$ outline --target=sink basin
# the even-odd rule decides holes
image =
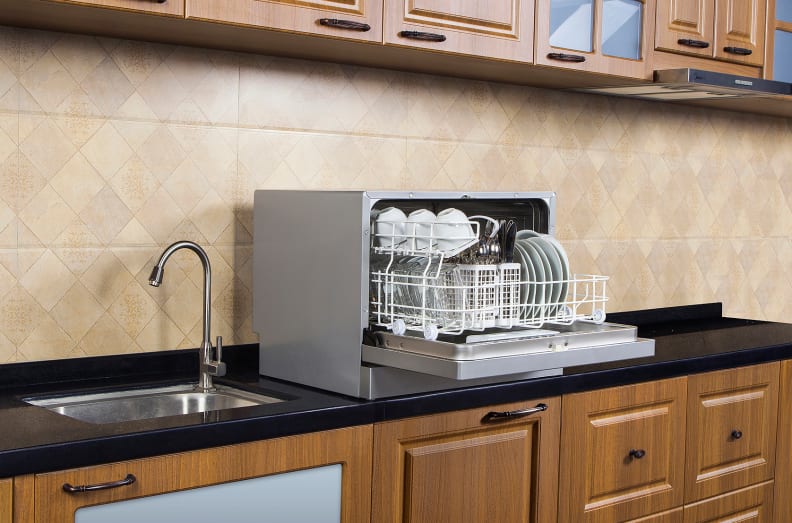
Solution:
[[[43,407],[60,414],[89,423],[103,424],[213,411],[276,403],[285,401],[279,398],[257,394],[229,387],[217,385],[216,391],[208,392],[195,391],[192,384],[185,384],[157,388],[131,389],[98,393],[25,398],[24,401],[32,405]]]

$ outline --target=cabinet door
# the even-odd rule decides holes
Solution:
[[[792,0],[770,0],[767,2],[768,16],[767,31],[765,41],[765,61],[764,66],[765,78],[788,82],[792,82],[792,62],[789,58],[792,54]]]
[[[792,360],[786,360],[781,363],[780,384],[779,415],[777,441],[777,465],[775,473],[775,508],[776,522],[787,522],[792,521],[792,497],[790,493],[792,489]]]
[[[13,484],[12,479],[4,479],[0,481],[0,523],[11,523],[12,519],[12,502]]]
[[[156,0],[52,0],[59,3],[77,4],[91,6],[112,8],[125,10],[184,17],[184,0],[165,0],[161,3]]]
[[[626,521],[681,506],[683,501],[683,477],[685,429],[686,378],[671,379],[567,395],[563,397],[560,478],[559,521],[567,523]]]
[[[653,42],[655,0],[537,0],[536,59],[537,64],[638,78],[644,78],[648,73],[646,55]]]
[[[529,63],[533,61],[533,29],[534,11],[532,2],[523,0],[489,0],[472,2],[468,0],[385,0],[385,16],[384,39],[386,44],[435,50],[442,52],[468,55]]]
[[[382,1],[374,0],[185,0],[186,17],[190,18],[292,32],[304,33],[346,39],[375,42],[382,42]]]
[[[552,398],[498,406],[497,411],[509,412],[544,404],[547,410],[522,417],[511,416],[503,420],[487,421],[489,409],[474,409],[383,423],[375,425],[375,439],[372,507],[372,522],[493,523],[531,522],[542,523],[556,520],[559,421],[560,399]]]
[[[693,504],[685,505],[684,510],[684,523],[771,523],[773,519],[773,482],[769,481],[758,485],[742,489],[701,501]],[[777,519],[775,521],[784,522],[789,520]]]
[[[685,501],[690,502],[702,499],[773,478],[775,465],[775,453],[778,395],[779,363],[775,362],[766,364],[689,376],[687,431],[687,449],[685,491]]]
[[[762,66],[764,59],[765,32],[767,0],[720,0],[716,9],[716,42],[715,57],[721,59],[748,65]]]
[[[184,453],[36,475],[34,497],[36,521],[43,523],[74,523],[77,511],[81,508],[182,491],[264,476],[337,464],[341,465],[341,493],[340,520],[344,522],[368,523],[370,515],[370,484],[372,427],[368,425]],[[128,478],[130,474],[135,478],[135,482],[115,488],[73,493],[64,492],[64,484],[75,486],[107,484]],[[151,521],[176,521],[172,514],[163,512],[159,517],[152,517]],[[306,503],[310,503],[311,493],[300,486],[300,493]],[[228,514],[233,517],[233,502],[229,501]],[[220,496],[220,505],[227,498]]]
[[[713,48],[715,41],[714,21],[715,17],[715,0],[670,0],[658,2],[657,8],[655,44],[656,49],[687,53],[709,57],[713,56]]]

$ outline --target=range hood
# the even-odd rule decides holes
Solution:
[[[765,98],[783,95],[792,95],[792,84],[776,81],[687,68],[681,69],[659,70],[654,72],[654,82],[649,84],[617,87],[603,87],[579,89],[579,91],[602,94],[631,97],[663,101],[673,101],[710,100],[740,98]]]

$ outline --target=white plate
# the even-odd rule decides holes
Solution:
[[[530,306],[526,313],[526,319],[536,318],[549,298],[545,284],[546,278],[545,268],[546,264],[542,259],[543,254],[540,255],[539,251],[535,247],[529,243],[524,241],[519,241],[515,243],[515,247],[522,249],[524,255],[531,261],[534,270],[532,277],[533,297],[528,304]]]
[[[569,283],[571,276],[570,266],[568,257],[560,242],[550,235],[541,233],[531,230],[521,230],[516,233],[516,239],[541,238],[551,244],[556,250],[561,262],[562,274],[562,284],[558,299],[559,303],[566,301]]]
[[[551,288],[551,297],[549,303],[554,305],[558,303],[559,297],[561,293],[561,280],[563,280],[563,273],[561,259],[553,245],[551,244],[542,237],[536,237],[525,240],[531,242],[534,246],[539,248],[546,256],[551,270],[548,280],[554,282],[548,286]],[[552,314],[556,307],[553,307],[550,312]]]
[[[529,256],[521,246],[515,244],[514,254],[516,260],[521,266],[521,280],[522,282],[520,300],[522,306],[520,314],[520,318],[529,319],[529,310],[533,311],[533,307],[536,293],[536,286],[535,282],[538,275]]]
[[[551,265],[549,260],[543,249],[530,240],[521,240],[523,248],[530,253],[530,249],[534,250],[540,261],[543,271],[542,285],[540,287],[543,291],[543,299],[541,302],[543,306],[549,305],[552,299],[552,286],[553,274]],[[536,260],[532,258],[535,266],[537,264]],[[547,309],[543,307],[542,311],[546,313]]]

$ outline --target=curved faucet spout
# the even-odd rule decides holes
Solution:
[[[211,268],[209,258],[203,248],[191,241],[180,241],[172,244],[165,249],[161,255],[159,260],[152,270],[149,280],[149,284],[155,287],[160,287],[164,274],[164,265],[172,254],[178,250],[185,248],[195,252],[201,261],[204,273],[203,308],[203,337],[200,354],[199,382],[196,389],[204,391],[213,389],[212,376],[223,376],[225,372],[225,364],[221,362],[222,340],[219,335],[217,339],[216,360],[212,360],[211,355],[212,350],[210,333],[211,315]]]

